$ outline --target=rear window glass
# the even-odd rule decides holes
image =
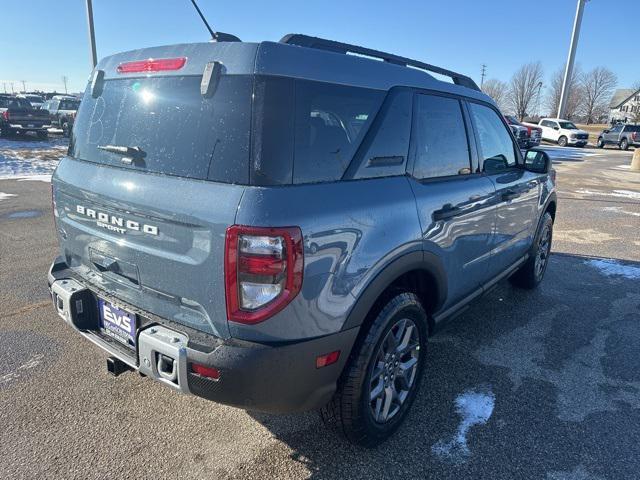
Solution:
[[[343,175],[362,140],[381,103],[384,93],[379,91],[305,81],[298,81],[296,85],[295,108],[295,139],[293,183],[307,183],[339,180]]]
[[[249,142],[251,119],[252,80],[250,76],[230,76],[222,76],[213,95],[209,98],[200,94],[201,76],[175,76],[121,79],[105,81],[102,93],[97,99],[92,97],[89,87],[86,91],[77,114],[69,151],[70,155],[79,159],[109,165],[177,176],[234,183],[246,183],[248,178]],[[114,152],[112,147],[129,147],[139,149],[142,153],[136,154],[133,162],[127,162],[124,155]]]
[[[13,109],[22,108],[31,108],[31,103],[27,100],[23,98],[11,97],[0,97],[0,108],[15,108]]]
[[[62,110],[77,110],[79,106],[80,102],[79,100],[61,100],[60,102],[59,109]]]

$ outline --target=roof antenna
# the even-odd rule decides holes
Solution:
[[[218,34],[212,30],[212,29],[202,13],[195,0],[191,0],[191,2],[208,30],[210,32],[211,36],[214,41],[218,41]]]
[[[195,0],[191,0],[191,2],[211,35],[212,41],[219,42],[239,42],[241,41],[238,37],[234,35],[221,32],[215,32],[211,27],[205,18],[203,14],[197,4]]]

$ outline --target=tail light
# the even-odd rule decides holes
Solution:
[[[302,284],[304,263],[303,254],[302,233],[299,227],[270,228],[266,227],[253,227],[234,225],[227,229],[225,247],[225,278],[227,315],[229,320],[246,324],[254,324],[265,320],[281,310],[294,299],[299,292]]]
[[[637,138],[637,132],[632,132],[632,138],[633,142],[635,142]]]
[[[2,115],[4,119],[4,120],[8,121],[10,118],[10,114],[8,110],[7,110],[3,112]]]
[[[152,72],[163,71],[173,71],[181,69],[186,63],[186,57],[179,57],[175,58],[154,59],[150,58],[146,60],[128,62],[122,63],[117,66],[117,72],[121,74],[124,73]]]

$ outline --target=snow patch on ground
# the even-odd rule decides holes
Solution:
[[[43,141],[23,139],[0,139],[0,180],[12,179],[37,175],[51,175],[60,160],[65,154],[68,148],[66,139],[52,139],[48,141]]]
[[[4,384],[9,383],[17,379],[26,371],[34,368],[41,364],[44,357],[44,354],[34,354],[28,361],[21,365],[16,368],[15,370],[5,374],[0,375],[0,385]]]
[[[581,188],[576,190],[576,193],[586,195],[592,195],[611,196],[616,197],[636,200],[640,200],[640,192],[625,190],[613,190],[613,192],[609,192],[595,191]]]
[[[621,276],[625,278],[634,280],[636,279],[640,279],[640,267],[625,264],[612,259],[592,259],[585,262],[585,263],[590,266],[597,269],[606,276]]]
[[[0,201],[3,200],[7,199],[11,197],[15,197],[16,196],[15,194],[11,194],[0,192]]]
[[[468,390],[456,398],[455,403],[455,408],[456,412],[461,418],[458,428],[451,440],[447,441],[441,440],[432,446],[432,452],[441,459],[450,461],[454,463],[462,463],[472,454],[467,443],[467,436],[472,426],[485,424],[491,416],[494,409],[495,401],[495,395],[491,392],[485,392],[472,390]]]
[[[640,217],[640,213],[636,212],[631,212],[624,210],[620,207],[606,207],[602,210],[605,211],[614,212],[628,215]]]

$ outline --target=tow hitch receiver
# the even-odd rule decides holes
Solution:
[[[125,372],[133,369],[128,365],[115,357],[111,356],[107,358],[107,369],[109,373],[116,377]]]

